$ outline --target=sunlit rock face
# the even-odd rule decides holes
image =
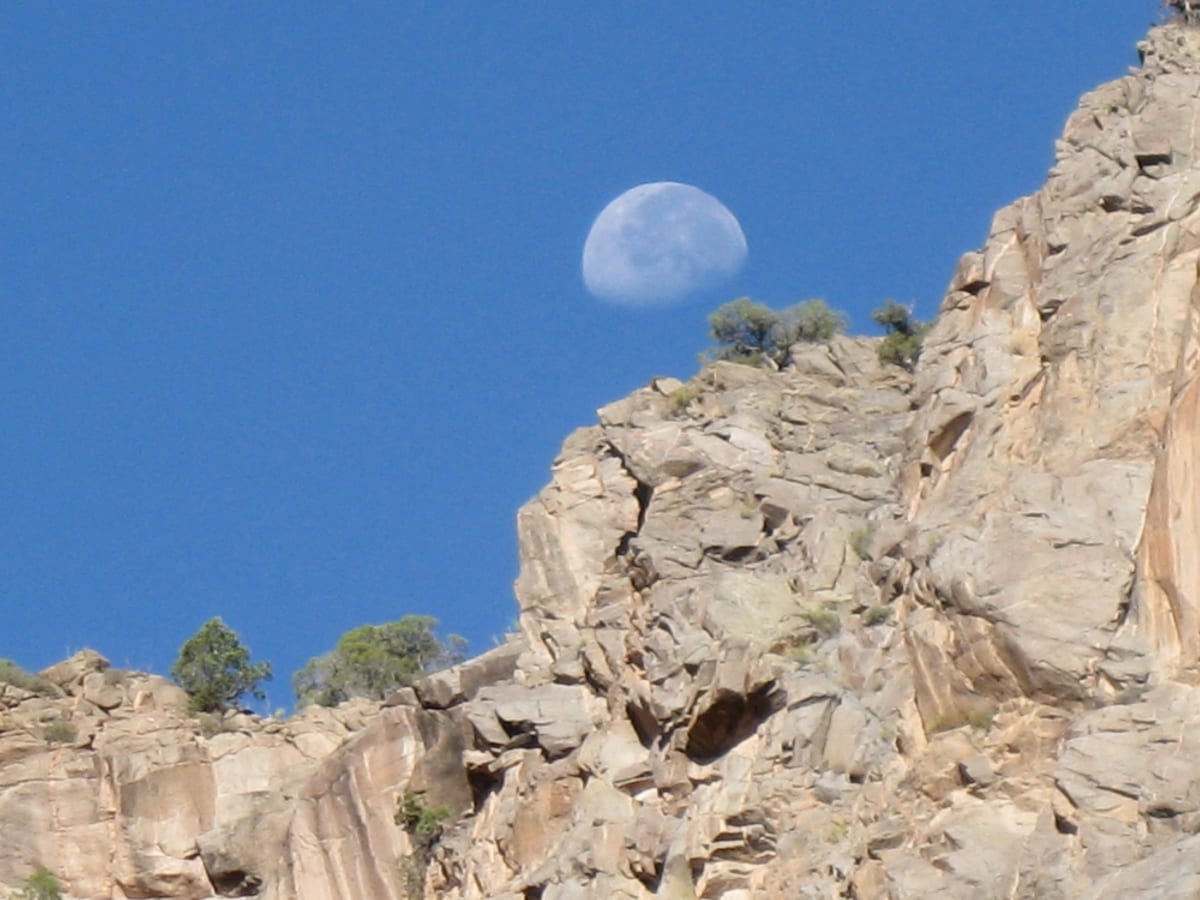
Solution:
[[[407,836],[394,824],[395,798],[411,783],[459,810],[470,803],[470,792],[461,765],[462,733],[448,717],[437,718],[411,704],[388,707],[359,700],[332,710],[314,708],[285,721],[234,713],[213,719],[190,716],[184,691],[159,677],[112,670],[100,655],[86,651],[46,671],[37,692],[7,685],[0,694],[0,820],[6,837],[0,848],[0,882],[16,888],[40,864],[54,873],[72,898],[260,896],[273,898],[404,897],[394,872],[410,850]]]
[[[1190,546],[1197,522],[1192,472],[1196,426],[1196,271],[1200,250],[1200,147],[1194,126],[1200,110],[1193,30],[1158,28],[1143,46],[1144,68],[1085,96],[1057,146],[1057,161],[1043,190],[998,213],[983,251],[963,258],[945,299],[919,374],[910,439],[921,455],[911,461],[910,509],[921,538],[906,553],[923,576],[923,602],[941,597],[957,621],[976,620],[996,650],[989,676],[1011,693],[1048,697],[1114,695],[1161,665],[1177,675],[1196,667],[1200,572]]]
[[[1200,888],[1200,796],[1190,762],[1200,753],[1200,529],[1197,268],[1200,263],[1200,35],[1171,25],[1149,34],[1139,70],[1086,96],[1068,122],[1045,187],[998,213],[984,246],[960,261],[915,373],[880,364],[872,339],[835,338],[829,345],[796,347],[780,371],[716,363],[686,383],[664,378],[598,411],[598,423],[568,437],[545,488],[520,511],[519,636],[479,658],[425,679],[383,705],[359,702],[278,721],[237,714],[203,728],[176,687],[151,676],[115,672],[87,653],[45,672],[51,690],[0,689],[0,884],[16,888],[38,862],[54,870],[73,897],[451,898],[1073,897],[1194,897]],[[451,816],[421,836],[394,817],[406,791]]]

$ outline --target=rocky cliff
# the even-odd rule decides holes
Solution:
[[[879,364],[869,338],[799,348],[778,373],[718,362],[686,383],[665,378],[599,411],[599,423],[567,438],[549,485],[520,512],[520,638],[380,704],[358,703],[278,721],[237,714],[204,723],[187,715],[180,691],[156,677],[114,672],[88,653],[43,673],[51,688],[0,692],[0,882],[14,887],[41,862],[78,898],[395,898],[416,894],[449,898],[1073,897],[1196,897],[1200,885],[1200,472],[1200,30],[1165,25],[1141,44],[1142,66],[1085,97],[1067,124],[1045,187],[998,213],[983,248],[961,259],[915,374]],[[444,829],[395,824],[396,801],[406,793],[453,813]]]

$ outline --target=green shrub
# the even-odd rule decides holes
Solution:
[[[840,617],[836,610],[823,607],[815,607],[802,612],[804,617],[822,637],[831,637],[840,630]]]
[[[896,365],[912,371],[921,352],[923,341],[932,324],[921,322],[913,318],[911,308],[902,305],[893,300],[888,300],[884,305],[875,309],[872,313],[872,319],[887,330],[887,334],[879,346],[878,353],[881,364]]]
[[[425,793],[406,790],[398,800],[395,821],[411,835],[420,836],[427,836],[439,833],[444,822],[452,816],[451,810],[445,806],[428,807]]]
[[[58,720],[45,727],[42,733],[43,739],[49,744],[71,744],[77,739],[77,731],[74,724],[65,720]]]
[[[695,389],[689,386],[685,385],[669,395],[670,410],[672,414],[679,414],[685,412],[692,402],[698,398],[699,392]]]
[[[237,727],[222,714],[217,712],[200,712],[196,716],[197,729],[204,738],[211,738],[219,734],[237,732]]]
[[[221,712],[235,706],[244,694],[249,694],[256,699],[264,699],[265,695],[258,685],[272,677],[269,663],[250,663],[250,652],[240,641],[237,634],[218,617],[214,617],[204,624],[195,635],[185,642],[171,671],[174,678],[189,694],[191,707],[194,712]]]
[[[995,708],[989,705],[984,705],[972,709],[967,715],[967,723],[974,729],[986,732],[990,730],[997,712]]]
[[[871,559],[871,547],[876,531],[874,524],[867,524],[852,531],[849,537],[849,546],[860,559],[867,561]]]
[[[7,684],[43,696],[56,696],[58,692],[53,684],[40,676],[30,673],[13,661],[6,659],[0,659],[0,683]]]
[[[796,663],[802,667],[807,667],[813,662],[814,656],[813,645],[807,644],[801,644],[793,648],[791,652],[791,656]]]
[[[783,338],[790,345],[796,343],[826,343],[846,328],[846,318],[844,314],[831,308],[821,298],[801,302],[780,313],[780,320],[783,331]]]
[[[24,883],[22,889],[13,896],[13,900],[62,900],[61,886],[56,876],[44,866],[39,865]]]
[[[802,302],[782,311],[776,311],[747,297],[742,297],[721,306],[709,316],[710,335],[717,345],[709,354],[712,358],[755,366],[762,365],[767,359],[781,366],[787,362],[791,345],[803,342],[825,342],[844,329],[846,320],[843,314],[832,309],[822,300],[816,299]]]
[[[394,819],[410,836],[413,852],[407,859],[400,860],[400,869],[404,884],[406,895],[410,897],[422,897],[426,869],[434,848],[441,837],[444,825],[454,814],[445,806],[428,806],[424,792],[406,790],[398,800]]]
[[[892,618],[892,609],[889,605],[873,606],[867,610],[863,617],[864,624],[870,627],[886,623]]]
[[[747,297],[742,297],[721,306],[708,317],[711,338],[719,345],[716,351],[716,358],[734,361],[742,361],[774,351],[779,322],[778,315],[774,310]]]
[[[461,637],[450,635],[443,642],[436,634],[437,620],[429,616],[409,615],[393,623],[360,626],[344,634],[331,652],[312,659],[292,679],[300,707],[312,704],[332,706],[356,696],[382,700],[398,689],[427,673],[455,664],[463,659],[466,643]]]

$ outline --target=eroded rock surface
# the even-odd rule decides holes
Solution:
[[[55,873],[73,898],[207,898],[217,896],[258,896],[268,898],[405,897],[394,872],[410,851],[407,837],[393,822],[396,798],[411,784],[458,811],[470,805],[470,790],[461,766],[463,730],[455,721],[407,704],[388,707],[359,700],[332,710],[315,708],[285,721],[233,713],[222,716],[189,716],[185,692],[160,677],[112,670],[100,655],[86,651],[42,673],[44,684],[39,692],[6,686],[0,698],[4,726],[0,729],[0,881],[15,887],[39,864]]]

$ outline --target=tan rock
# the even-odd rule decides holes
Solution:
[[[1200,797],[1190,763],[1200,752],[1200,566],[1196,552],[1200,335],[1200,31],[1168,26],[1150,32],[1142,67],[1086,96],[1068,122],[1045,187],[997,213],[983,247],[959,261],[915,375],[880,365],[872,339],[838,337],[825,346],[796,346],[779,372],[718,362],[686,383],[664,378],[599,410],[599,424],[568,437],[546,488],[519,513],[521,638],[376,704],[360,701],[276,721],[238,713],[203,723],[186,715],[186,696],[161,678],[114,671],[91,651],[44,671],[49,687],[0,685],[0,884],[16,888],[35,859],[55,869],[75,897],[402,898],[413,880],[439,898],[1039,897],[1181,897],[1196,894]],[[396,803],[406,794],[451,812],[422,873],[416,836],[395,823]]]

